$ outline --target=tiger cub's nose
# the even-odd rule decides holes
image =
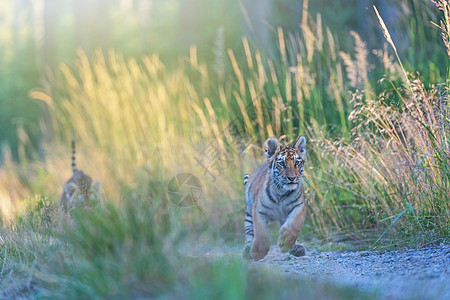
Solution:
[[[294,182],[296,178],[297,177],[287,177],[289,181]]]

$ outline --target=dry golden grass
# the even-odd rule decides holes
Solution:
[[[448,205],[436,200],[436,190],[444,196],[449,183],[438,179],[447,175],[445,167],[448,136],[437,130],[437,124],[449,116],[438,115],[436,90],[426,90],[420,83],[405,81],[407,92],[393,86],[396,94],[374,95],[375,86],[371,86],[369,75],[372,66],[367,62],[369,53],[364,42],[356,33],[352,33],[355,40],[354,54],[350,55],[336,49],[333,37],[328,29],[323,30],[320,15],[313,20],[309,15],[302,22],[303,36],[287,34],[278,28],[279,59],[264,59],[259,51],[253,49],[247,40],[243,39],[244,59],[239,62],[232,50],[227,51],[232,72],[228,80],[214,79],[206,65],[199,61],[196,48],[192,47],[188,58],[180,58],[178,68],[168,70],[156,55],[127,60],[114,51],[99,52],[89,60],[81,50],[76,66],[61,65],[43,88],[31,91],[30,96],[46,104],[46,116],[41,125],[44,136],[42,147],[46,159],[2,169],[0,190],[5,213],[21,200],[33,198],[33,194],[44,194],[56,200],[65,180],[70,177],[70,140],[74,138],[77,142],[79,168],[103,183],[103,201],[123,202],[134,198],[131,191],[137,186],[157,182],[164,187],[176,173],[188,172],[200,177],[205,195],[198,204],[209,219],[240,233],[243,204],[242,174],[251,171],[264,160],[260,145],[269,136],[275,136],[288,143],[301,134],[308,137],[309,159],[306,176],[310,213],[310,229],[330,236],[335,228],[346,232],[377,227],[406,209],[417,214],[439,215],[444,226],[448,223]],[[389,73],[387,79],[397,78],[406,73],[399,62],[395,63],[386,48],[375,52]],[[346,89],[358,89],[351,101]],[[398,96],[397,105],[390,99]],[[329,137],[343,136],[340,141]],[[330,123],[339,125],[333,128]]]

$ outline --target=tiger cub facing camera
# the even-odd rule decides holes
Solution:
[[[282,145],[274,138],[268,138],[264,144],[267,161],[258,167],[251,175],[245,174],[244,178],[245,196],[246,201],[244,226],[245,230],[245,245],[243,253],[243,258],[259,260],[266,256],[270,248],[270,237],[268,223],[278,221],[282,225],[279,231],[278,246],[283,253],[288,251],[295,256],[305,256],[305,248],[296,241],[306,216],[306,211],[303,182],[301,177],[303,173],[306,152],[305,148],[306,138],[301,135],[293,145]]]
[[[68,180],[64,186],[62,194],[60,198],[60,205],[66,212],[73,208],[77,207],[81,207],[90,208],[94,201],[98,201],[100,196],[101,190],[101,183],[98,179],[93,181],[91,177],[87,175],[82,171],[76,168],[75,141],[72,141],[72,177]]]

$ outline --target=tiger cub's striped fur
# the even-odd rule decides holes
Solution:
[[[306,211],[303,182],[301,177],[303,173],[306,152],[305,148],[306,139],[301,135],[294,145],[279,145],[278,141],[274,138],[267,139],[264,145],[267,161],[258,167],[249,177],[247,173],[244,177],[244,182],[246,203],[244,224],[246,241],[243,257],[258,260],[264,258],[269,251],[270,245],[268,223],[274,221],[280,222],[281,226],[279,233],[278,245],[283,253],[288,251],[295,256],[301,256],[305,254],[305,249],[296,240],[306,218]]]
[[[72,170],[73,174],[71,178],[67,181],[63,188],[63,192],[60,198],[60,206],[66,211],[74,207],[78,206],[91,207],[91,200],[98,200],[100,195],[101,189],[101,182],[97,180],[92,180],[90,176],[86,175],[83,171],[76,169],[76,160],[75,143],[76,142],[72,141]]]

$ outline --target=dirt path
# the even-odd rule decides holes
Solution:
[[[303,278],[312,278],[333,282],[339,285],[351,287],[372,292],[380,299],[450,299],[450,244],[442,244],[437,246],[431,246],[418,250],[396,251],[381,253],[369,251],[351,252],[321,252],[309,250],[305,256],[299,258],[286,254],[280,253],[277,247],[273,247],[266,258],[260,261],[250,263],[255,266],[262,264],[276,267],[282,272]]]

